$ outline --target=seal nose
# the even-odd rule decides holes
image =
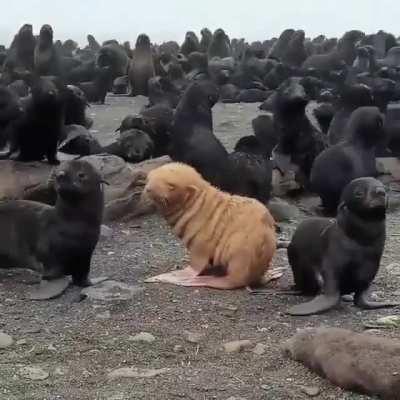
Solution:
[[[56,173],[56,178],[62,180],[60,179],[65,179],[67,174],[66,173],[64,170],[61,170]]]
[[[380,187],[380,186],[376,188],[376,191],[375,191],[377,195],[386,195],[386,191],[384,187]]]

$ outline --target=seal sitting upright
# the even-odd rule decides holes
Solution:
[[[354,294],[354,304],[363,309],[375,309],[396,306],[400,303],[374,302],[367,299],[368,290],[379,269],[386,238],[385,219],[387,200],[385,188],[381,182],[371,177],[357,178],[347,185],[342,194],[338,212],[337,219],[319,218],[311,218],[304,221],[297,227],[288,249],[288,259],[294,275],[295,287],[300,294],[311,295],[317,295],[312,301],[292,307],[288,313],[292,315],[310,315],[329,310],[339,304],[341,295]]]
[[[62,164],[55,170],[54,179],[54,187],[57,194],[57,199],[54,207],[33,201],[21,200],[4,201],[0,203],[0,268],[15,267],[28,268],[42,273],[42,278],[46,280],[56,280],[71,274],[73,284],[83,287],[91,285],[89,276],[92,254],[97,244],[99,238],[104,205],[104,199],[102,185],[102,178],[92,165],[82,160],[74,160]],[[39,299],[52,297],[41,297],[39,292]],[[68,284],[59,291],[64,291]]]

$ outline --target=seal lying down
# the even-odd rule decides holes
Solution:
[[[99,238],[104,205],[104,200],[101,177],[92,165],[85,161],[79,160],[65,162],[55,170],[55,174],[51,177],[57,196],[55,207],[40,203],[24,200],[13,200],[0,202],[0,268],[29,268],[42,274],[42,281],[38,289],[31,293],[31,299],[47,299],[55,297],[63,293],[70,283],[69,274],[72,278],[72,283],[82,287],[91,285],[89,278],[92,254],[97,244]]]

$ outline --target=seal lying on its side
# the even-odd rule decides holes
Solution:
[[[295,287],[301,294],[310,295],[317,295],[312,301],[292,307],[288,313],[292,315],[310,315],[329,310],[339,304],[342,295],[354,293],[354,305],[364,309],[373,309],[397,306],[399,303],[374,302],[367,300],[367,292],[378,271],[385,243],[386,235],[385,219],[387,200],[385,189],[382,183],[371,177],[355,179],[344,189],[338,209],[337,219],[319,218],[311,218],[301,223],[297,228],[288,249],[288,259],[294,275]]]
[[[371,334],[362,334],[338,328],[307,328],[299,331],[282,346],[283,353],[292,359],[300,362],[321,376],[326,378],[332,383],[345,390],[350,390],[370,396],[377,396],[385,400],[395,400],[400,398],[400,376],[395,372],[400,364],[400,341],[388,338],[375,336]]]
[[[97,244],[99,237],[104,205],[104,200],[101,177],[92,165],[85,161],[79,160],[73,160],[63,164],[55,170],[54,181],[54,187],[57,194],[57,199],[54,207],[33,201],[20,200],[4,201],[0,203],[0,268],[15,267],[29,268],[42,273],[42,278],[48,280],[59,279],[71,274],[74,284],[84,287],[90,285],[89,275],[92,254]]]

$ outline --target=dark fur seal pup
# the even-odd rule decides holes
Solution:
[[[208,55],[210,59],[214,57],[219,57],[221,58],[230,57],[232,52],[230,45],[230,41],[223,29],[217,29],[214,33],[212,40],[208,49]]]
[[[303,222],[297,227],[288,249],[288,257],[293,273],[295,284],[295,288],[305,295],[317,295],[312,301],[292,307],[288,313],[292,315],[310,315],[326,311],[338,305],[342,295],[354,293],[354,305],[364,309],[373,309],[397,306],[397,303],[374,302],[367,300],[368,290],[379,269],[381,258],[384,248],[386,235],[385,220],[387,201],[385,188],[382,183],[375,179],[369,177],[356,179],[347,185],[343,192],[336,221],[326,218],[311,218]]]
[[[155,75],[155,70],[150,40],[148,36],[144,34],[138,36],[132,60],[130,62],[128,75],[131,88],[131,95],[135,96],[139,95],[148,96],[148,80]]]
[[[196,34],[192,31],[188,31],[185,36],[185,39],[181,47],[181,53],[187,56],[191,53],[196,51],[200,51],[200,44]]]
[[[311,169],[315,159],[326,147],[325,138],[322,132],[317,131],[310,121],[305,112],[308,99],[300,78],[290,78],[279,87],[275,101],[274,108],[274,127],[278,134],[278,144],[275,149],[274,154],[274,158],[276,165],[282,173],[286,173],[290,166],[290,162],[299,167],[295,178],[304,186],[308,187]]]
[[[340,94],[339,106],[330,125],[328,132],[328,136],[329,144],[333,145],[336,144],[344,139],[345,128],[353,111],[360,107],[369,106],[373,105],[373,97],[372,90],[369,86],[362,84],[356,84],[343,87]]]
[[[92,52],[97,53],[101,48],[100,44],[97,42],[93,35],[89,34],[88,36],[87,34],[87,39],[88,43],[87,48],[91,50]]]
[[[230,190],[233,194],[254,198],[264,204],[266,204],[270,199],[272,187],[272,163],[267,157],[256,152],[253,152],[251,148],[247,148],[247,152],[241,151],[235,151],[229,155],[229,160],[232,176],[234,177]]]
[[[315,159],[311,173],[311,190],[318,194],[321,198],[323,207],[330,213],[334,213],[338,205],[342,191],[347,184],[354,179],[362,177],[372,176],[373,177],[377,176],[375,156],[376,148],[380,142],[383,134],[383,117],[378,108],[374,107],[361,107],[353,112],[346,127],[344,135],[347,139],[343,142],[333,146],[325,150]]]
[[[0,223],[3,229],[0,234],[0,267],[28,267],[42,273],[42,278],[48,280],[58,279],[66,275],[72,275],[73,283],[79,286],[90,286],[89,274],[92,254],[98,242],[104,206],[104,202],[101,177],[91,164],[82,160],[73,160],[65,163],[56,169],[54,187],[58,197],[54,207],[40,203],[23,200],[6,201],[0,202]]]
[[[291,29],[287,29],[283,31],[278,39],[274,44],[271,49],[269,53],[269,58],[274,58],[280,61],[281,61],[288,47],[290,41],[295,33],[295,30]]]
[[[56,157],[58,140],[62,137],[62,128],[64,123],[65,101],[65,86],[57,79],[46,77],[42,77],[37,80],[32,89],[32,94],[26,104],[23,116],[16,121],[13,128],[10,140],[10,150],[5,157],[12,155],[17,161],[41,161],[45,156],[50,164],[60,164]]]
[[[32,25],[28,24],[24,24],[21,28],[18,33],[15,37],[11,45],[10,52],[9,56],[5,62],[6,65],[8,61],[13,63],[15,68],[24,70],[29,71],[33,71],[34,67],[34,52],[36,41],[33,32]]]
[[[288,43],[287,47],[284,51],[282,57],[282,61],[285,63],[295,67],[300,67],[303,63],[307,57],[307,54],[304,46],[305,38],[305,32],[302,30],[298,30],[292,35]]]
[[[41,28],[37,44],[36,45],[34,53],[34,67],[35,73],[39,76],[59,76],[61,72],[61,61],[60,56],[57,51],[53,43],[53,28],[49,25],[43,25]]]
[[[21,117],[23,111],[19,100],[17,95],[10,89],[4,86],[0,86],[0,148],[4,147],[10,139],[10,135],[12,127],[14,121]]]
[[[88,101],[85,94],[79,87],[72,85],[68,85],[66,88],[65,121],[65,125],[80,125],[88,129],[92,126],[93,122],[90,118],[86,117],[86,108],[88,105]]]
[[[152,157],[154,153],[154,143],[149,134],[143,131],[136,129],[122,131],[116,142],[111,144],[103,149],[103,151],[109,154],[113,154],[122,158],[128,162],[135,163],[143,161]]]
[[[197,81],[188,86],[181,99],[176,110],[172,130],[170,155],[173,160],[188,164],[195,168],[207,181],[223,190],[229,190],[228,180],[230,179],[230,174],[228,162],[228,153],[222,144],[213,133],[213,127],[212,108],[218,100],[218,89],[216,85],[209,81]]]
[[[129,63],[129,59],[126,53],[124,48],[114,41],[109,41],[108,44],[104,43],[102,48],[99,51],[97,55],[96,63],[98,67],[104,67],[108,66],[111,67],[112,75],[112,80],[122,75],[126,75]]]
[[[97,68],[95,77],[92,82],[82,82],[78,84],[78,87],[84,92],[86,97],[89,102],[94,103],[104,104],[109,88],[111,88],[113,80],[112,70],[110,66],[106,66]]]
[[[400,363],[400,344],[398,340],[377,336],[370,333],[358,333],[338,328],[323,327],[321,328],[308,328],[300,330],[282,346],[284,354],[294,360],[301,362],[313,371],[344,390],[351,390],[355,392],[365,394],[370,398],[377,398],[385,400],[400,400],[400,377],[397,371],[397,367]],[[355,397],[348,395],[347,398]]]
[[[198,52],[192,52],[188,58],[189,70],[186,77],[189,81],[200,80],[205,80],[209,79],[208,66],[208,59],[206,54]]]
[[[208,53],[208,49],[212,41],[213,36],[211,32],[208,28],[203,28],[201,31],[200,50],[200,51],[204,53]]]

